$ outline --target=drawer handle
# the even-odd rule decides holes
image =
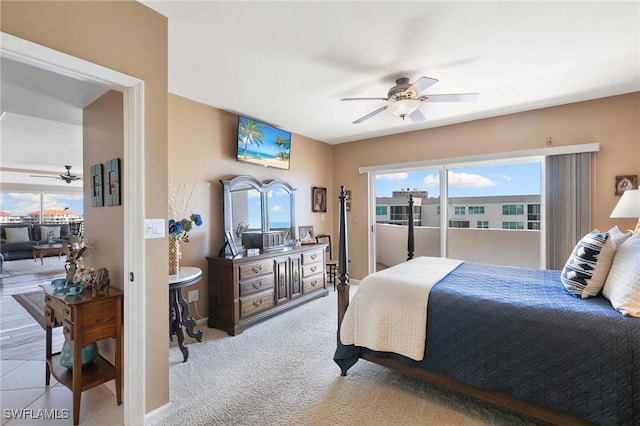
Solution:
[[[63,333],[65,334],[69,334],[71,330],[70,329],[68,326],[64,326],[63,329]]]
[[[253,301],[253,306],[257,308],[257,307],[261,306],[261,305],[263,302],[262,297],[261,299]]]
[[[68,317],[70,313],[70,309],[68,307],[64,307],[66,308],[63,308],[62,312],[64,316]]]
[[[315,253],[313,254],[310,255],[310,256],[312,260],[315,260],[317,256]]]
[[[317,280],[315,280],[311,282],[311,286],[315,287],[317,283]]]
[[[252,269],[255,274],[259,273],[262,269],[262,265],[254,265]]]
[[[45,298],[45,302],[49,302],[51,299],[51,297],[47,295]]]
[[[314,266],[310,268],[311,272],[315,272],[317,268],[318,267]]]
[[[262,281],[257,281],[259,282],[255,282],[254,281],[253,286],[255,289],[259,289],[262,285],[263,284]]]

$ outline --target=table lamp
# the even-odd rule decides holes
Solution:
[[[609,218],[638,218],[638,222],[633,232],[634,234],[640,232],[640,189],[634,189],[625,191],[612,212]]]

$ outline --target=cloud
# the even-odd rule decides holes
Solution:
[[[271,210],[273,212],[282,212],[284,210],[282,206],[278,205],[274,205]]]
[[[398,172],[400,173],[396,173],[380,174],[376,175],[376,180],[384,180],[395,181],[404,180],[408,178],[409,174],[405,172]]]
[[[452,187],[473,187],[478,188],[498,185],[498,183],[487,177],[478,174],[460,173],[449,171],[448,174],[448,184]],[[439,186],[439,175],[432,174],[424,177],[423,184],[427,187]]]

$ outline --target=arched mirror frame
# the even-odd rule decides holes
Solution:
[[[272,190],[276,190],[281,189],[289,194],[290,218],[290,226],[286,238],[291,239],[295,239],[294,235],[295,225],[295,188],[285,181],[278,179],[262,182],[256,178],[251,176],[242,175],[228,180],[219,180],[223,187],[223,204],[224,226],[225,232],[230,231],[233,236],[237,246],[241,246],[241,235],[238,235],[238,225],[233,223],[233,203],[232,194],[244,188],[247,190],[256,190],[260,193],[261,215],[261,232],[267,232],[271,230],[269,227],[269,200],[268,193]]]

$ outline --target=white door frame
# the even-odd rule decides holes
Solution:
[[[143,226],[144,214],[144,81],[87,61],[11,35],[0,31],[0,56],[83,81],[92,83],[123,93],[124,135],[124,179],[122,185],[124,216],[124,228],[122,232],[124,240],[124,269],[126,276],[122,277],[124,294],[124,343],[123,370],[127,372],[124,376],[124,416],[125,424],[144,424],[145,414],[145,287],[144,267],[145,263]]]

